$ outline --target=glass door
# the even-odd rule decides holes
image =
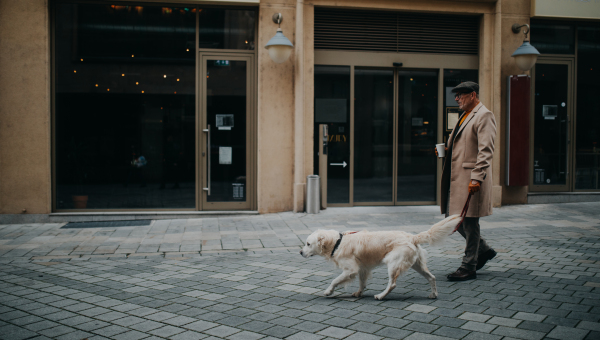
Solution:
[[[437,140],[438,102],[438,70],[398,70],[398,84],[397,155],[397,186],[396,204],[434,204],[436,200],[437,166],[437,158],[432,153]]]
[[[570,125],[572,112],[572,60],[539,60],[534,69],[533,104],[532,131],[532,158],[530,183],[532,191],[570,191],[570,163],[571,129]]]
[[[200,54],[201,71],[200,84],[200,95],[199,158],[200,162],[199,175],[201,205],[200,210],[234,210],[249,209],[251,205],[250,199],[254,190],[251,169],[252,150],[251,135],[253,99],[253,56],[236,54]]]
[[[354,128],[353,197],[355,205],[382,205],[393,204],[394,136],[394,68],[379,69],[354,67]]]

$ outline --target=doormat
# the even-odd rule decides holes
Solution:
[[[109,228],[120,227],[143,226],[149,226],[153,220],[124,220],[122,221],[103,221],[81,222],[70,222],[65,225],[60,229],[83,228]]]

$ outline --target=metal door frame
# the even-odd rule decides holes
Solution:
[[[567,139],[566,154],[567,163],[566,170],[567,172],[564,185],[534,185],[534,144],[535,140],[534,136],[535,128],[535,90],[536,70],[534,66],[531,71],[531,76],[532,80],[531,84],[530,125],[530,137],[529,184],[529,192],[568,192],[573,191],[575,178],[574,174],[575,126],[575,97],[574,93],[575,75],[574,69],[575,63],[575,57],[555,56],[540,56],[536,64],[553,65],[567,65],[568,69],[567,100],[567,118],[568,122],[567,131]]]
[[[197,204],[197,210],[203,211],[218,210],[247,210],[256,209],[256,161],[257,143],[255,134],[257,130],[256,107],[256,73],[255,66],[256,54],[251,52],[233,52],[199,51],[197,60],[198,80],[197,86],[196,135],[196,162],[197,176],[196,180]],[[208,202],[207,191],[202,188],[207,187],[208,161],[209,154],[203,155],[207,148],[207,134],[203,131],[207,126],[207,107],[206,94],[207,86],[206,82],[207,60],[224,60],[247,61],[246,96],[246,190],[246,202]]]

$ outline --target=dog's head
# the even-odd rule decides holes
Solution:
[[[317,230],[307,237],[306,244],[300,252],[301,255],[306,258],[315,255],[330,256],[332,250],[336,242],[339,237],[339,233],[334,230]]]

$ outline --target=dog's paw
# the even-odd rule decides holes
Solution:
[[[358,292],[354,292],[352,295],[352,297],[358,297],[356,298],[362,297],[362,291],[356,291]]]
[[[333,294],[333,290],[329,289],[328,289],[324,292],[324,296],[329,296]]]
[[[438,293],[432,293],[427,297],[430,299],[436,299],[438,295],[436,294]]]
[[[375,295],[374,298],[377,300],[381,300],[386,296],[383,294],[377,294],[379,295]]]

